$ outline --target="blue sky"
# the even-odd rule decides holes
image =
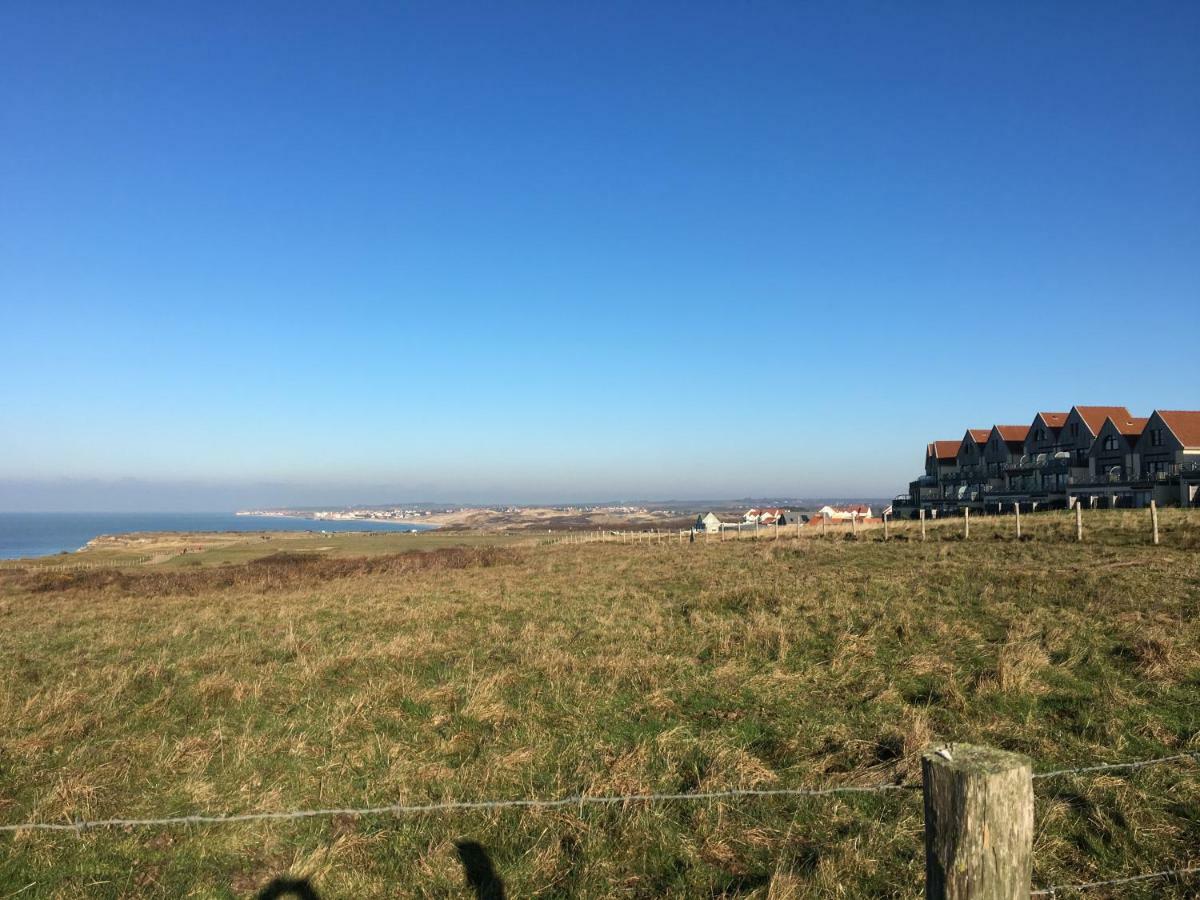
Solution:
[[[248,504],[422,499],[531,501],[643,496],[892,495],[918,472],[925,441],[1074,404],[1125,404],[1136,412],[1200,406],[1200,165],[1200,4],[919,4],[438,4],[9,4],[0,13],[0,508],[218,508]]]

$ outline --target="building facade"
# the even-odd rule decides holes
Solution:
[[[1147,505],[1152,499],[1161,505],[1197,505],[1200,482],[1200,411],[1157,410],[1147,417],[1135,417],[1124,406],[1074,406],[1067,412],[1038,412],[1029,425],[995,425],[989,430],[970,428],[959,441],[932,441],[926,447],[924,475],[910,483],[908,493],[896,497],[892,505],[897,516],[915,515],[921,510],[944,514],[972,508],[987,511],[1004,511],[1019,503],[1025,509],[1069,507],[1077,501],[1092,507],[1131,507]]]

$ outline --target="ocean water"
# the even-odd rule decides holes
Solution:
[[[100,535],[150,531],[202,531],[206,532],[309,531],[319,532],[382,531],[406,531],[429,530],[431,526],[417,524],[362,521],[332,521],[277,517],[237,516],[231,513],[0,513],[0,559],[9,559],[42,556],[80,549],[90,540]]]

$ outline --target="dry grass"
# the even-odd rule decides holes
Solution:
[[[973,523],[971,541],[799,541],[460,549],[360,559],[276,557],[247,566],[156,572],[12,573],[0,579],[0,822],[262,810],[431,800],[913,781],[922,749],[938,738],[982,742],[1029,753],[1039,769],[1200,749],[1200,558],[1195,551],[1200,523],[1178,512],[1165,516],[1164,547],[1149,547],[1127,523],[1095,517],[1085,545],[1048,540],[1059,521],[1029,516],[1034,541],[998,540]],[[0,835],[0,898],[31,885],[20,897],[131,896],[247,896],[284,872],[311,877],[324,897],[465,896],[455,841],[478,840],[515,896],[743,896],[785,898],[916,895],[923,875],[919,793],[881,795],[344,819],[170,830]],[[1200,787],[1195,766],[1176,765],[1119,775],[1039,782],[1035,881],[1053,884],[1153,870],[1193,859],[1200,836]],[[1193,896],[1195,883],[1126,890],[1121,896]]]

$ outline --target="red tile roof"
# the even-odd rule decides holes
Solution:
[[[1188,449],[1200,449],[1200,411],[1168,410],[1156,410],[1157,414],[1165,423],[1178,440]]]
[[[1139,437],[1148,419],[1145,417],[1130,417],[1123,419],[1114,418],[1110,416],[1109,418],[1113,423],[1118,433],[1126,437]]]
[[[1065,424],[1066,420],[1069,416],[1069,412],[1040,412],[1036,415],[1040,416],[1046,425],[1056,430],[1060,430]]]
[[[1075,406],[1074,409],[1085,422],[1093,435],[1097,435],[1104,422],[1108,418],[1112,418],[1116,421],[1127,420],[1133,417],[1127,408],[1122,406]]]
[[[956,458],[961,441],[955,440],[939,440],[933,442],[927,446],[927,455],[933,455],[938,459],[945,459]]]
[[[1029,425],[996,425],[994,428],[1006,442],[1011,443],[1016,442],[1023,443],[1027,436],[1030,429]]]
[[[985,429],[968,429],[967,434],[971,436],[978,444],[985,444],[990,434],[990,429],[983,428]]]

